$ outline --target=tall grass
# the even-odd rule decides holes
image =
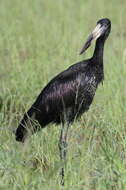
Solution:
[[[69,190],[109,190],[122,190],[126,189],[126,131],[126,122],[125,118],[126,114],[126,87],[125,83],[126,77],[126,22],[125,15],[126,5],[124,0],[117,1],[113,0],[105,0],[101,1],[85,0],[72,1],[64,0],[47,1],[15,0],[11,1],[7,0],[1,0],[0,5],[0,103],[0,190],[12,190],[57,190],[61,189],[59,181],[60,163],[58,148],[58,142],[60,126],[51,125],[33,136],[23,145],[16,142],[12,131],[15,130],[23,114],[33,102],[42,89],[52,77],[70,65],[78,61],[86,58],[92,55],[93,47],[82,57],[77,54],[82,46],[84,41],[89,33],[95,25],[97,20],[104,17],[110,18],[112,22],[112,30],[111,34],[106,42],[104,60],[105,80],[103,85],[100,85],[96,93],[95,99],[88,112],[83,115],[81,119],[72,125],[69,132],[69,151],[68,153],[64,189]]]

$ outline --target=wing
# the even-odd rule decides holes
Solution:
[[[64,106],[66,108],[72,106],[70,105],[74,105],[78,89],[78,87],[80,84],[80,79],[86,69],[84,64],[80,63],[77,63],[61,73],[51,80],[48,84],[42,91],[38,97],[34,105],[36,107],[40,110],[44,110],[43,109],[47,112],[51,111],[52,112],[56,110],[58,111],[62,111]],[[79,64],[81,65],[78,65]]]
[[[76,94],[77,80],[76,82],[77,75],[76,73],[72,74],[66,75],[66,72],[64,76],[61,76],[50,82],[47,86],[42,92],[42,95],[40,100],[39,105],[41,105],[41,107],[46,106],[46,110],[47,112],[50,108],[51,110],[58,109],[63,109],[63,104],[66,108],[67,105],[67,107],[73,104]]]

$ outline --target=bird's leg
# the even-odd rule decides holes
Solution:
[[[68,132],[69,124],[62,124],[61,132],[59,141],[59,145],[60,157],[62,163],[61,174],[61,185],[64,185],[64,167],[66,159],[67,147],[67,138]]]

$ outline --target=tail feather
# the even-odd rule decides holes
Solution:
[[[35,116],[36,114],[34,109],[32,108],[30,108],[28,112],[24,114],[24,116],[22,120],[21,120],[19,125],[17,129],[15,134],[16,138],[17,141],[24,142],[28,134],[28,132],[33,130],[34,126],[34,122]]]

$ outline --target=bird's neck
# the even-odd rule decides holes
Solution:
[[[96,64],[101,64],[99,65],[103,64],[103,58],[104,46],[105,40],[98,38],[100,39],[97,39],[94,52],[93,56],[93,60],[96,61]]]

